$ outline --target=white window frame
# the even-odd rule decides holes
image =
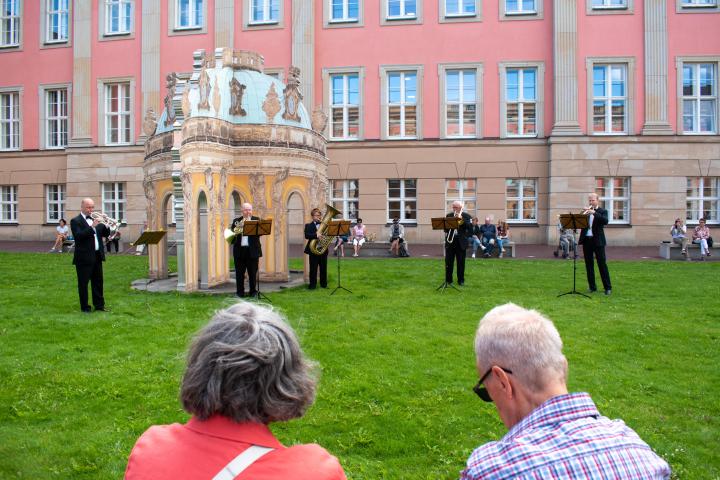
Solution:
[[[534,10],[524,10],[522,6],[522,0],[520,2],[521,9],[517,11],[509,11],[507,8],[507,0],[499,0],[499,19],[502,21],[527,20],[538,20],[543,18],[544,14],[543,8],[544,0],[534,0]]]
[[[400,223],[409,224],[417,224],[418,208],[417,199],[418,179],[400,179],[396,178],[394,179],[388,179],[386,185],[386,196],[387,194],[386,211],[387,223],[391,223],[393,219],[390,215],[390,202],[395,201],[400,202],[400,216],[399,214]],[[390,181],[400,181],[400,197],[390,197]],[[408,219],[405,217],[406,211],[406,204],[409,202],[414,202],[416,207],[414,211],[416,219]],[[406,196],[406,181],[415,181],[415,197],[410,197]]]
[[[358,17],[353,19],[349,17],[346,19],[332,19],[332,4],[333,0],[323,0],[323,24],[324,28],[352,28],[364,26],[364,0],[356,0],[358,4]],[[347,4],[348,0],[343,0],[344,6],[344,13],[349,11]]]
[[[703,0],[676,0],[676,13],[696,13],[700,14],[707,13],[720,13],[720,2],[714,1],[711,3],[701,3]]]
[[[454,179],[445,179],[445,197],[446,211],[450,211],[452,207],[452,203],[456,201],[462,202],[465,211],[474,217],[477,211],[477,189],[478,183],[476,178],[454,178]],[[458,182],[458,195],[454,196],[449,195],[448,191],[450,182]],[[474,188],[470,189],[467,185],[470,181],[474,183]],[[472,207],[468,209],[468,204],[472,203]],[[472,191],[472,195],[468,193]]]
[[[691,196],[687,195],[688,188],[686,187],[686,219],[688,223],[697,224],[700,217],[705,219],[707,224],[720,224],[720,177],[687,177],[686,181],[686,185],[697,179],[698,184],[698,191],[699,195],[695,196]],[[715,202],[716,208],[709,210],[713,211],[714,218],[708,218],[703,215],[704,210],[703,205],[706,202]],[[715,187],[716,196],[705,196],[705,185],[708,183],[715,183]],[[693,201],[699,202],[699,208],[695,210],[691,210],[687,208],[687,204]]]
[[[502,119],[504,128],[505,137],[510,138],[534,138],[538,136],[538,117],[538,104],[537,100],[538,94],[538,80],[539,72],[536,67],[512,67],[504,66],[503,71],[505,78],[504,87],[501,95],[504,115]],[[518,96],[517,100],[511,101],[507,98],[508,82],[507,78],[509,71],[518,71]],[[531,133],[521,133],[525,131],[524,116],[526,105],[534,105],[535,113],[535,131]],[[534,72],[535,82],[533,87],[535,91],[535,99],[524,99],[525,81],[525,71],[530,72]],[[510,133],[508,129],[508,104],[517,104],[517,129],[518,133]]]
[[[0,89],[0,151],[15,151],[22,150],[23,138],[22,106],[23,100],[23,90],[19,87],[4,87]],[[11,116],[8,118],[4,118],[4,112],[2,107],[3,99],[7,95],[10,99],[10,110]],[[5,143],[5,133],[9,131],[10,139],[10,143]],[[17,105],[17,119],[12,115]],[[12,143],[13,139],[17,139],[17,144]]]
[[[601,5],[594,4],[595,0],[586,0],[586,14],[591,15],[625,14],[632,14],[634,11],[634,0],[622,0],[625,2],[621,5],[613,5],[609,3],[613,0],[603,0]]]
[[[359,179],[353,179],[346,180],[340,179],[330,179],[328,185],[330,190],[328,196],[331,200],[331,205],[341,211],[344,220],[357,220],[359,209],[360,190]],[[340,197],[335,196],[335,191],[338,190],[335,182],[339,182],[342,192]],[[354,189],[357,193],[357,197],[351,197],[350,193],[353,182],[355,187]],[[351,215],[351,204],[355,205],[354,211]],[[337,204],[340,204],[338,209]]]
[[[539,196],[538,189],[539,183],[537,178],[519,178],[514,177],[505,179],[505,216],[508,223],[519,224],[538,224],[538,212],[539,214],[538,201]],[[507,204],[509,200],[514,200],[518,202],[518,214],[522,217],[525,210],[525,201],[535,201],[534,218],[530,219],[520,218],[512,218],[509,214]],[[512,180],[515,180],[519,182],[518,197],[512,197],[508,196],[508,181]],[[524,187],[526,182],[534,182],[535,197],[525,197],[524,192]]]
[[[60,44],[64,47],[70,41],[71,29],[71,16],[72,0],[65,0],[66,4],[65,9],[56,10],[52,10],[52,4],[54,0],[41,0],[42,38],[40,43],[49,46]],[[64,16],[66,38],[54,39],[51,38],[51,16],[60,15],[61,23]]]
[[[40,120],[39,130],[40,136],[40,146],[44,149],[62,149],[66,148],[71,136],[70,128],[71,124],[71,99],[72,93],[70,84],[52,84],[48,85],[40,85],[39,90]],[[65,110],[66,116],[50,117],[49,98],[49,93],[54,91],[65,91],[65,95],[66,105]],[[50,124],[52,121],[59,122],[64,122],[66,137],[66,143],[62,144],[52,145],[50,141]]]
[[[586,59],[587,87],[587,129],[588,135],[595,136],[626,136],[634,134],[635,130],[634,122],[635,82],[635,61],[634,57],[594,57]],[[607,101],[612,105],[612,99],[625,99],[625,130],[622,132],[608,132],[607,129],[612,127],[612,109],[606,110],[606,122],[610,117],[610,123],[606,125],[606,130],[602,132],[594,132],[593,113],[593,103],[595,99],[593,90],[594,66],[608,66],[612,67],[625,66],[625,97],[613,97],[611,89],[606,92],[610,94]],[[612,86],[610,78],[610,87]]]
[[[284,28],[284,8],[285,0],[273,0],[278,2],[278,18],[279,19],[265,22],[255,22],[252,18],[252,12],[253,0],[242,0],[242,20],[243,30],[281,29]]]
[[[248,12],[250,25],[258,25],[277,24],[280,20],[280,13],[281,11],[280,4],[282,0],[250,0],[250,8]],[[255,20],[253,17],[255,2],[262,2],[263,14],[261,20]],[[278,17],[277,19],[270,18],[273,3],[277,3]]]
[[[46,223],[50,224],[59,222],[60,219],[64,218],[66,201],[66,184],[45,184],[46,200]],[[52,213],[52,206],[54,205],[57,213],[55,217]]]
[[[342,4],[343,13],[341,18],[334,18],[333,15],[334,10],[333,7],[333,3],[338,0],[327,0],[328,12],[329,16],[328,23],[346,23],[350,22],[354,23],[358,22],[361,12],[362,0],[339,0]],[[358,13],[356,17],[349,16],[351,2],[357,3]]]
[[[386,26],[408,24],[422,24],[423,0],[397,0],[401,2],[401,15],[395,16],[390,16],[389,12],[390,8],[390,0],[382,0],[379,2],[380,8],[380,22],[381,26]],[[414,1],[416,13],[413,15],[406,14],[406,3],[410,1]]]
[[[544,138],[544,89],[545,67],[544,62],[529,62],[500,62],[498,70],[500,78],[500,90],[499,94],[500,102],[500,138]],[[507,103],[506,99],[507,85],[507,70],[526,70],[531,69],[537,70],[535,78],[536,82],[535,89],[536,93],[535,106],[535,116],[536,132],[533,134],[508,134],[507,127]]]
[[[135,131],[134,127],[135,117],[134,113],[135,97],[135,81],[131,78],[114,78],[112,79],[98,79],[98,126],[100,134],[98,135],[101,145],[110,146],[129,145],[133,143],[135,138]],[[107,112],[108,100],[108,88],[117,85],[125,85],[126,83],[129,87],[129,92],[130,106],[129,110],[120,112],[120,115],[128,118],[129,126],[129,138],[125,141],[111,142],[109,137],[108,120],[112,115],[118,115],[118,112]]]
[[[102,212],[111,217],[117,220],[121,223],[125,223],[127,195],[127,188],[125,182],[102,182],[100,186],[102,198]],[[107,196],[109,192],[111,195]]]
[[[720,119],[720,96],[718,92],[719,85],[718,76],[720,73],[720,57],[681,57],[676,60],[677,76],[677,133],[683,135],[715,135],[719,132],[718,122]],[[702,64],[709,64],[713,66],[714,70],[714,95],[708,96],[701,96],[699,90],[699,83],[694,84],[697,95],[691,96],[685,96],[683,91],[684,71],[685,64],[689,64],[698,67]],[[714,116],[714,130],[709,132],[703,132],[696,129],[692,131],[685,131],[683,119],[684,113],[684,101],[696,100],[697,104],[697,114],[694,118],[695,124],[699,130],[699,107],[701,100],[709,101],[715,101]],[[700,82],[697,73],[695,77],[696,82]]]
[[[135,0],[103,0],[103,7],[99,9],[101,38],[110,37],[120,37],[125,38],[132,37],[134,33],[135,19]],[[112,17],[111,12],[112,8],[117,8],[119,16],[119,28],[116,32],[111,30],[111,21]],[[130,9],[129,15],[125,14],[128,5]]]
[[[438,65],[439,86],[439,105],[441,138],[450,138],[454,139],[469,138],[482,138],[482,122],[483,100],[482,96],[484,68],[482,64],[476,63],[455,63],[451,64],[442,64]],[[475,122],[476,130],[474,135],[449,135],[448,130],[447,111],[449,104],[447,100],[447,73],[454,71],[474,71],[475,75]],[[460,124],[462,127],[463,114],[460,108]],[[462,98],[460,104],[465,105],[469,102],[462,102]],[[460,90],[462,96],[462,84]]]
[[[625,176],[616,176],[612,177],[595,177],[595,191],[601,204],[608,212],[608,220],[609,224],[618,224],[623,225],[631,223],[631,177]],[[625,216],[625,220],[615,220],[615,207],[614,202],[623,202],[623,212]],[[625,196],[615,196],[615,189],[614,185],[616,180],[620,180],[624,182]],[[598,184],[601,179],[604,184],[602,188]]]
[[[380,65],[381,85],[381,139],[386,140],[418,140],[423,138],[422,129],[423,125],[422,118],[422,113],[423,97],[422,92],[424,67],[420,65],[390,66],[386,66]],[[401,73],[401,103],[399,104],[401,108],[401,135],[397,136],[389,136],[389,112],[391,104],[389,102],[389,75]],[[404,102],[404,82],[405,74],[414,73],[416,76],[416,100],[414,104]],[[415,105],[416,109],[416,136],[411,136],[405,135],[405,106]]]
[[[470,2],[474,4],[474,11],[471,13],[467,13],[463,12],[463,3],[468,0],[456,0],[460,11],[456,12],[449,12],[447,4],[448,0],[438,0],[439,10],[439,23],[461,22],[476,21],[481,21],[482,0],[470,0]]]
[[[328,73],[329,101],[328,132],[328,139],[332,140],[351,141],[356,141],[361,138],[362,110],[362,97],[361,90],[362,86],[361,75],[359,71],[340,72]],[[349,136],[349,128],[348,124],[349,114],[349,109],[357,106],[358,114],[358,135],[354,137]],[[342,109],[343,115],[343,135],[339,136],[334,136],[333,119],[333,111],[336,109]],[[333,80],[337,77],[343,77],[343,103],[339,104],[334,103],[334,95]],[[358,104],[352,104],[348,102],[349,94],[349,78],[352,76],[357,77],[358,91]]]
[[[16,224],[18,216],[18,185],[0,185],[0,223],[7,224]]]
[[[23,22],[23,4],[22,0],[0,0],[0,49],[7,48],[18,49],[22,46]],[[10,22],[9,34],[13,36],[10,41],[6,43],[5,38],[7,32],[5,26],[8,19]],[[11,2],[13,6],[11,10],[10,15],[6,15],[6,10],[5,6]]]
[[[202,8],[202,21],[200,25],[194,26],[180,26],[179,24],[180,6],[178,2],[182,0],[168,0],[168,36],[207,34],[208,22],[207,9],[208,0],[202,0],[201,10]]]

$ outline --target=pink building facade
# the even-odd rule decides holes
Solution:
[[[705,216],[711,226],[720,222],[720,101],[717,88],[720,65],[720,5],[714,0],[165,0],[0,0],[0,239],[34,240],[51,239],[57,219],[75,216],[82,197],[91,196],[102,211],[127,223],[127,238],[137,234],[145,219],[143,180],[144,142],[163,107],[166,75],[176,71],[181,78],[192,71],[193,51],[228,47],[259,52],[265,57],[265,71],[284,79],[291,65],[300,68],[303,102],[309,111],[319,107],[328,115],[329,200],[350,219],[359,217],[382,239],[392,218],[401,217],[409,241],[427,243],[442,241],[430,228],[430,218],[444,214],[453,200],[462,200],[470,214],[507,220],[517,243],[556,243],[558,214],[581,210],[589,192],[597,192],[612,217],[608,240],[615,245],[652,244],[666,238],[675,217],[686,218],[690,226]],[[309,212],[297,212],[294,222],[299,225]]]

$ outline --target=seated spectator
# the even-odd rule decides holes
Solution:
[[[681,218],[677,218],[671,230],[672,242],[675,244],[681,244],[681,251],[682,255],[687,255],[687,247],[690,240],[687,236],[687,228]]]
[[[622,420],[611,420],[601,415],[588,393],[568,393],[566,384],[568,365],[562,350],[562,340],[553,323],[538,312],[509,303],[490,310],[480,321],[475,338],[475,363],[480,379],[473,391],[483,400],[494,403],[499,416],[509,431],[501,440],[490,442],[476,449],[469,457],[466,468],[461,474],[461,480],[490,479],[668,479],[671,473],[669,465],[661,458],[631,429]]]
[[[119,242],[121,235],[120,230],[116,230],[108,236],[106,241],[107,251],[109,253],[111,253],[112,247],[114,244],[115,248],[115,252],[119,254]]]
[[[356,224],[351,231],[353,240],[352,239],[354,251],[353,257],[358,257],[361,248],[364,244],[366,240],[365,235],[365,227],[362,222],[362,218],[358,218]]]
[[[706,225],[706,221],[704,218],[700,218],[698,222],[699,224],[695,228],[693,234],[693,243],[699,244],[701,249],[700,256],[700,260],[705,260],[705,256],[711,256],[709,249],[709,247],[712,247],[712,239],[709,228]]]
[[[559,245],[558,249],[554,253],[555,257],[559,256],[558,255],[558,250],[562,250],[562,258],[565,259],[569,258],[569,253],[571,250],[576,253],[576,244],[573,230],[569,228],[563,228],[562,224],[558,221],[559,237]],[[558,217],[559,220],[559,214]]]
[[[314,365],[304,357],[294,332],[279,314],[264,306],[241,302],[216,313],[209,323],[197,334],[190,347],[180,393],[183,408],[192,416],[186,424],[152,426],[138,439],[130,455],[125,475],[126,480],[226,479],[243,478],[259,480],[282,479],[307,480],[342,480],[346,477],[337,459],[317,444],[300,444],[285,448],[274,436],[268,425],[301,417],[315,399],[316,382]]]
[[[477,217],[472,217],[472,235],[470,238],[472,249],[472,253],[471,257],[476,259],[476,253],[478,248],[480,248],[484,251],[485,248],[482,246],[480,238],[481,237],[480,228],[478,224],[479,220]]]
[[[491,223],[490,217],[485,217],[485,223],[479,227],[480,232],[481,246],[484,252],[484,257],[490,257],[492,253],[494,247],[496,243],[497,231],[495,225]]]
[[[64,242],[70,239],[69,234],[69,228],[65,219],[59,219],[59,224],[56,228],[56,235],[55,242],[53,246],[50,251],[50,253],[55,253],[53,252],[62,253],[62,247]]]
[[[390,248],[390,252],[396,256],[400,256],[400,244],[404,242],[404,226],[399,222],[399,218],[395,217],[392,224],[390,228],[390,240],[391,244]]]
[[[504,220],[499,220],[496,227],[497,237],[496,235],[498,247],[500,248],[499,258],[503,258],[505,251],[504,244],[509,241],[509,228],[507,224]]]
[[[335,256],[337,256],[337,251],[339,247],[340,249],[342,258],[343,256],[344,258],[344,244],[348,243],[349,239],[348,235],[343,235],[341,236],[337,236],[336,238],[335,245],[333,251]]]

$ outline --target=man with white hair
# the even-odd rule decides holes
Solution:
[[[453,276],[454,263],[457,262],[457,279],[460,286],[464,285],[464,276],[465,268],[466,252],[468,245],[468,239],[473,235],[472,221],[471,216],[467,213],[463,211],[463,203],[455,200],[452,204],[452,212],[448,213],[446,217],[454,217],[458,219],[459,224],[457,229],[450,230],[446,230],[445,255],[445,263],[446,267],[445,271],[447,284],[452,284]]]
[[[476,449],[469,458],[460,479],[514,479],[518,480],[543,479],[666,479],[670,477],[670,467],[637,434],[620,420],[611,420],[601,415],[588,393],[567,393],[567,361],[562,352],[562,340],[553,323],[538,312],[509,303],[490,310],[480,321],[475,338],[476,367],[481,378],[473,390],[483,401],[494,402],[501,419],[509,431],[500,441],[490,442]]]
[[[233,254],[236,273],[236,295],[241,298],[245,296],[245,272],[247,271],[249,290],[249,297],[256,297],[258,293],[256,285],[259,261],[262,256],[262,248],[258,235],[242,235],[242,230],[245,221],[254,220],[259,220],[259,217],[252,215],[253,209],[251,203],[243,203],[241,209],[242,215],[232,221],[231,229],[235,232],[236,228],[240,233],[236,235],[233,241]]]

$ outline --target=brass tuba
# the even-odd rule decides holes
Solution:
[[[316,255],[323,255],[334,241],[336,237],[332,236],[325,236],[324,233],[327,228],[327,224],[337,215],[341,215],[341,212],[331,206],[326,204],[327,209],[325,214],[318,229],[318,233],[320,234],[320,238],[312,239],[309,244],[309,248],[312,253]]]
[[[226,228],[224,231],[224,237],[227,243],[231,244],[235,241],[236,237],[242,233],[244,226],[245,219],[243,216],[240,221],[237,223],[233,229]]]

